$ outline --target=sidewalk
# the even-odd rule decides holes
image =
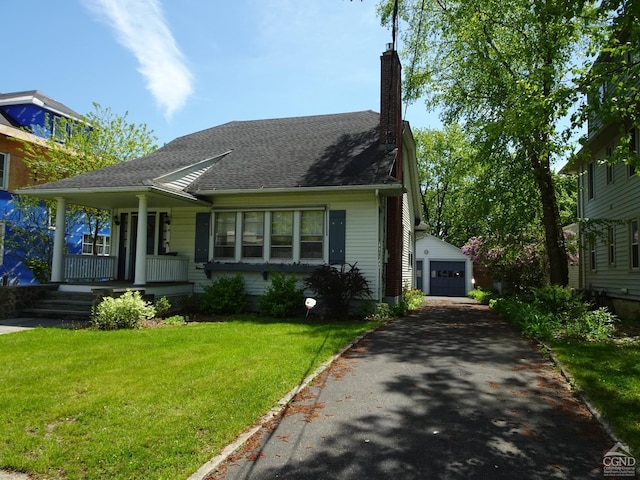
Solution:
[[[604,479],[601,469],[603,456],[614,444],[584,406],[571,394],[564,379],[534,346],[485,307],[474,302],[458,303],[429,298],[427,306],[413,316],[397,320],[371,334],[339,359],[288,406],[279,422],[267,425],[247,443],[246,448],[230,457],[208,480],[287,479],[365,479],[370,480],[409,479]]]

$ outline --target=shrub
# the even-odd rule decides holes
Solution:
[[[156,315],[161,318],[165,318],[171,310],[172,306],[169,300],[164,296],[155,301],[154,307],[156,311]]]
[[[533,298],[533,303],[538,310],[552,315],[560,321],[568,321],[583,317],[587,312],[589,308],[589,304],[584,301],[583,297],[570,288],[553,284],[549,284],[532,290]]]
[[[489,304],[491,300],[496,298],[495,292],[488,290],[484,290],[480,288],[477,288],[472,290],[468,293],[468,297],[476,300],[482,304],[487,305]]]
[[[389,319],[393,317],[392,308],[386,303],[376,303],[373,308],[373,312],[368,313],[364,315],[365,319],[369,321],[384,321]]]
[[[144,301],[138,291],[133,292],[128,290],[121,296],[116,298],[110,297],[104,297],[98,305],[92,308],[91,322],[94,327],[101,330],[112,330],[128,328],[137,328],[142,321],[155,317],[155,308],[148,302]]]
[[[589,341],[604,341],[612,338],[616,328],[617,317],[605,308],[596,309],[598,310],[586,312],[583,316],[568,323],[564,328],[562,336]]]
[[[414,310],[422,306],[425,302],[425,295],[423,291],[418,289],[410,290],[406,288],[403,291],[403,299],[406,304],[409,311]]]
[[[267,316],[281,318],[298,315],[301,311],[304,303],[304,297],[303,288],[296,288],[297,280],[294,274],[288,276],[282,273],[273,273],[271,276],[271,284],[267,289],[265,293],[259,297],[258,304],[259,314]]]
[[[355,265],[348,264],[342,264],[339,270],[332,266],[328,265],[324,265],[315,270],[310,276],[305,279],[305,283],[307,287],[321,297],[326,306],[328,314],[337,318],[346,318],[349,312],[349,308],[353,299],[364,296],[370,296],[371,292],[366,279]]]
[[[184,323],[185,323],[185,317],[181,315],[174,315],[164,319],[163,322],[164,323],[168,325],[180,325]]]
[[[235,314],[244,312],[247,305],[247,295],[245,290],[243,277],[239,274],[232,277],[222,277],[205,288],[201,298],[201,307],[204,312],[215,314]]]

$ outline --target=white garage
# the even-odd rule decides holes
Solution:
[[[473,287],[473,270],[471,260],[462,253],[460,249],[429,234],[424,233],[422,238],[416,240],[415,266],[416,276],[416,287],[421,290],[427,295],[438,296],[466,296]]]

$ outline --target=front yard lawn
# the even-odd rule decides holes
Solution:
[[[593,343],[574,341],[556,341],[549,343],[555,355],[566,368],[575,381],[576,385],[603,415],[619,438],[628,445],[635,458],[640,460],[640,344],[636,343],[620,345],[613,342]]]
[[[248,318],[243,320],[149,329],[111,331],[42,329],[0,336],[0,468],[33,473],[35,478],[98,478],[121,479],[144,478],[185,479],[256,420],[320,364],[374,324],[362,322],[273,321]]]

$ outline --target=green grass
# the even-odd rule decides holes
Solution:
[[[571,374],[577,385],[602,414],[612,427],[617,436],[629,446],[631,452],[636,458],[640,458],[640,345],[617,345],[613,342],[599,343],[572,342],[552,342],[551,345],[554,353]]]
[[[143,478],[186,478],[256,420],[316,367],[363,331],[372,327],[371,323],[331,323],[245,320],[151,329],[110,331],[40,329],[0,336],[0,467],[33,473],[42,478],[99,478],[120,479]]]

